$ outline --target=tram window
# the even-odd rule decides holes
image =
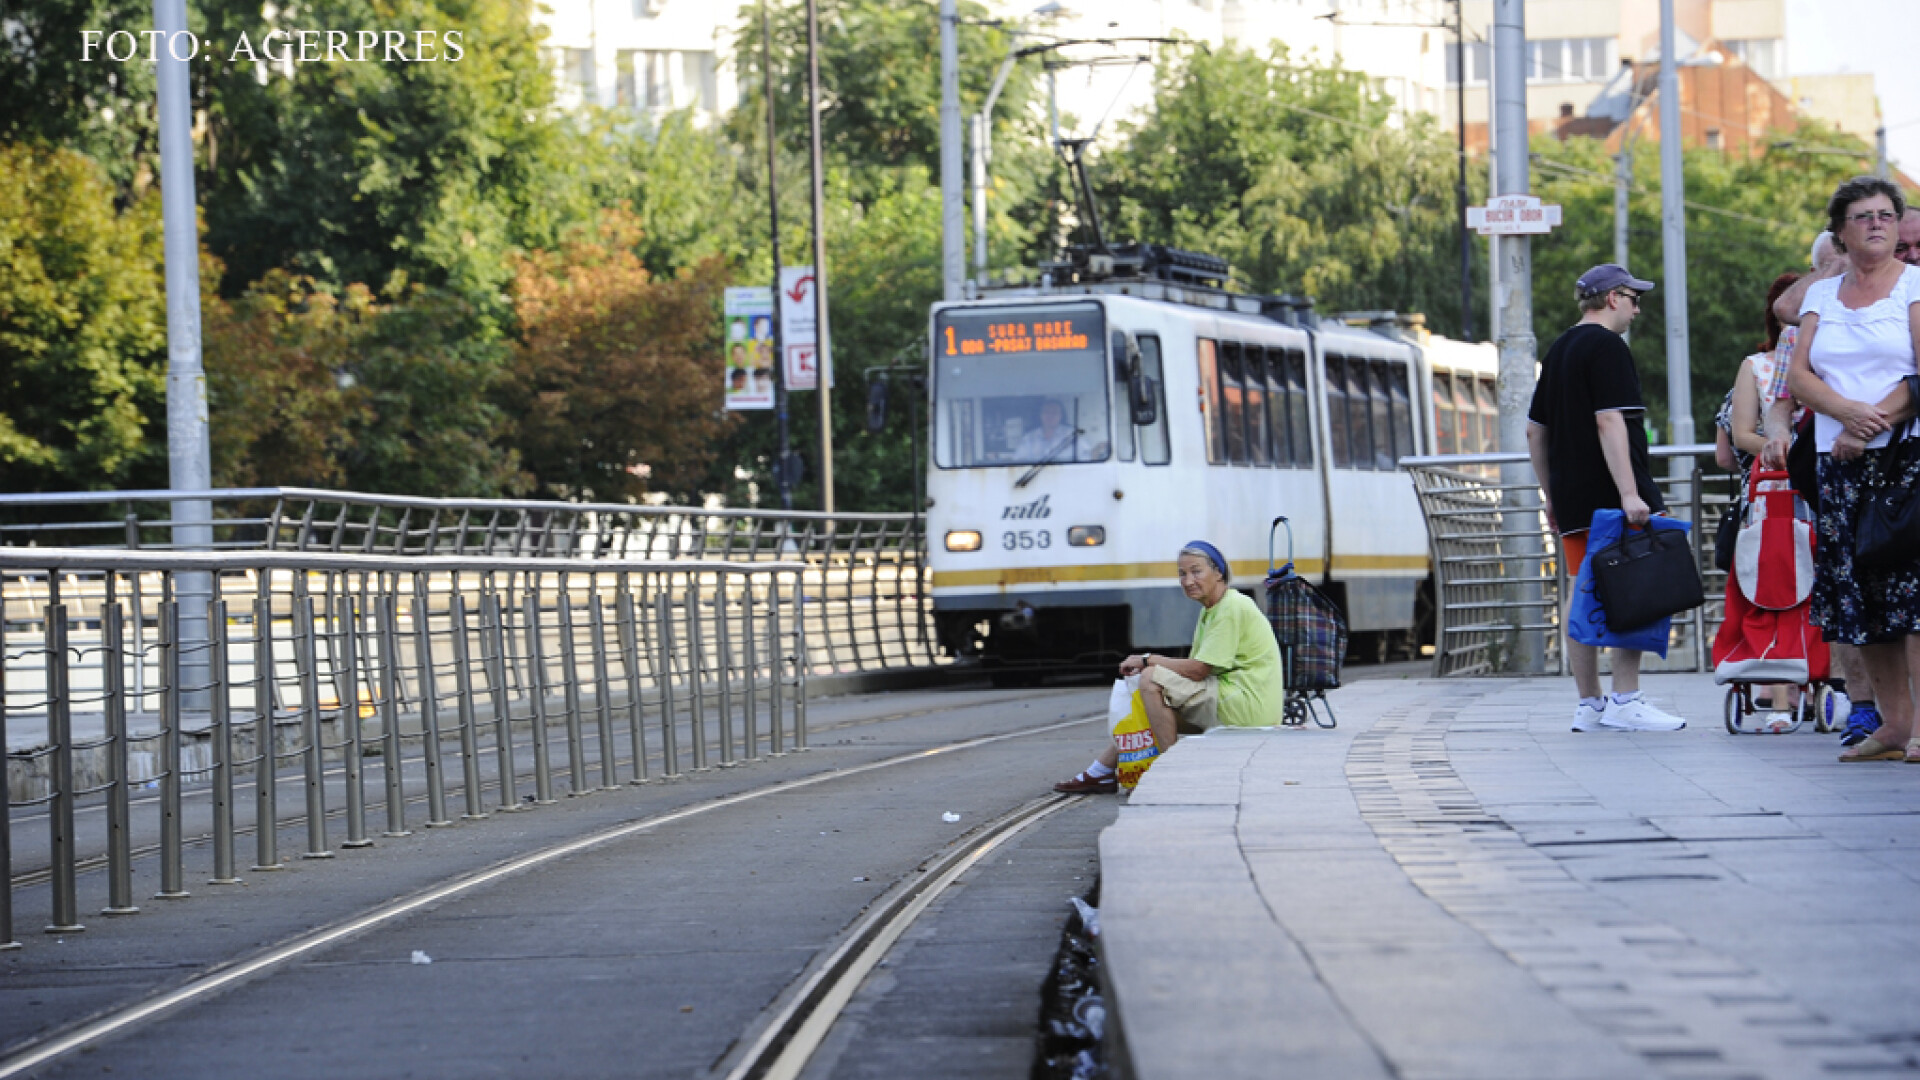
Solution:
[[[1265,350],[1259,346],[1249,344],[1241,347],[1242,371],[1246,397],[1245,411],[1249,460],[1254,466],[1270,465],[1270,439],[1267,416],[1266,395]]]
[[[1286,364],[1288,387],[1289,428],[1291,433],[1292,463],[1297,467],[1312,467],[1315,459],[1315,444],[1312,436],[1305,351],[1296,348],[1288,350]]]
[[[1370,380],[1369,409],[1372,428],[1372,447],[1374,466],[1377,470],[1390,471],[1395,462],[1391,416],[1391,394],[1387,363],[1376,360],[1369,365]]]
[[[1452,404],[1451,373],[1437,370],[1433,373],[1432,399],[1435,439],[1434,454],[1451,454],[1459,452],[1455,414]]]
[[[1497,394],[1495,381],[1489,378],[1476,379],[1477,395],[1479,399],[1482,437],[1484,452],[1495,452],[1499,447]]]
[[[1394,465],[1400,458],[1416,455],[1408,385],[1409,371],[1407,365],[1395,363],[1388,367],[1388,387],[1391,397],[1390,403],[1394,441]]]
[[[1349,358],[1346,363],[1347,383],[1347,405],[1352,467],[1371,471],[1375,466],[1367,368],[1367,361],[1360,358]]]
[[[1348,397],[1345,358],[1337,356],[1327,356],[1325,362],[1328,430],[1332,451],[1332,466],[1338,468],[1347,468],[1353,466],[1349,441]]]
[[[1156,335],[1143,335],[1138,337],[1143,374],[1151,381],[1156,397],[1156,421],[1152,424],[1139,427],[1138,435],[1141,462],[1149,466],[1166,466],[1170,460],[1169,422],[1160,341]]]
[[[1197,346],[1200,408],[1206,432],[1208,463],[1223,464],[1228,461],[1224,427],[1221,414],[1218,362],[1215,342],[1209,339],[1198,339]]]
[[[1286,370],[1285,354],[1281,349],[1265,349],[1266,396],[1270,443],[1270,460],[1275,466],[1286,467],[1292,460],[1288,428]]]
[[[1220,360],[1222,416],[1228,462],[1235,464],[1248,464],[1245,412],[1245,389],[1241,361],[1242,348],[1238,343],[1223,343]]]
[[[1482,441],[1482,431],[1473,397],[1473,380],[1471,375],[1460,373],[1454,379],[1454,407],[1458,420],[1462,453],[1476,454],[1488,449]]]
[[[1129,390],[1126,377],[1127,358],[1124,354],[1113,357],[1115,374],[1111,397],[1115,407],[1114,426],[1114,448],[1119,461],[1130,462],[1134,459],[1135,447],[1135,435],[1129,408]]]

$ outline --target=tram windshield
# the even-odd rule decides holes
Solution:
[[[1109,387],[1103,310],[1097,304],[951,309],[937,315],[934,346],[935,460],[943,468],[1100,462],[1109,458]]]

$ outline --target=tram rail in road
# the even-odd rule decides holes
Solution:
[[[115,1047],[134,1047],[217,997],[241,1003],[274,1001],[288,991],[274,973],[317,962],[322,953],[402,924],[436,920],[435,913],[458,901],[491,894],[533,874],[563,875],[589,852],[611,857],[638,836],[659,835],[663,844],[699,819],[724,819],[758,805],[760,818],[822,795],[856,797],[882,774],[910,774],[881,788],[915,791],[930,785],[928,769],[978,769],[983,755],[997,763],[1035,758],[1030,742],[1050,744],[1049,755],[1062,762],[1083,757],[1089,726],[1101,716],[1076,716],[1039,723],[1021,723],[1035,705],[1093,704],[1093,694],[975,695],[949,709],[897,710],[821,727],[822,752],[766,763],[765,773],[740,790],[618,822],[440,880],[238,959],[211,962],[131,1003],[122,1002],[85,1023],[17,1045],[0,1062],[0,1079],[52,1067],[84,1048],[99,1048],[88,1068],[115,1059],[107,1044],[139,1029]],[[1031,779],[1011,785],[1022,794],[1012,809],[991,814],[993,824],[921,853],[892,889],[878,897],[865,893],[872,913],[832,942],[810,944],[824,959],[802,974],[778,1000],[812,1007],[752,1011],[730,1041],[737,1046],[772,1048],[773,1054],[742,1054],[735,1066],[736,1076],[787,1076],[813,1033],[823,1032],[865,972],[945,888],[999,845],[1073,801],[1031,798]],[[705,789],[749,779],[744,771],[728,771],[634,792],[675,790],[684,801]],[[868,741],[910,743],[931,734],[947,736],[900,752],[839,767],[842,747],[859,754]],[[993,729],[966,737],[951,737],[968,726]],[[445,844],[452,834],[440,833],[417,844]],[[1050,762],[1031,767],[1043,777],[1058,768]],[[238,896],[231,904],[268,898]],[[1052,942],[1041,942],[1042,965]],[[550,815],[528,815],[514,820],[528,822]],[[300,1016],[281,1018],[297,1028]],[[910,736],[901,725],[919,726]]]

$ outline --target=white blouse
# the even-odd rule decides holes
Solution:
[[[1851,400],[1874,403],[1889,395],[1904,376],[1916,373],[1916,361],[1909,321],[1909,307],[1920,302],[1920,268],[1906,266],[1888,296],[1862,309],[1847,308],[1837,297],[1843,277],[1826,278],[1811,285],[1800,312],[1820,317],[1810,353],[1811,370],[1832,390]],[[1815,420],[1816,449],[1829,453],[1836,438],[1845,431],[1841,421],[1819,413]],[[1867,443],[1869,447],[1887,446],[1892,433],[1886,431]]]

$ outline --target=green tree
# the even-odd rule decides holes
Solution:
[[[91,156],[124,201],[135,198],[152,183],[152,158],[157,142],[154,66],[146,61],[143,37],[138,61],[118,62],[107,57],[103,37],[95,37],[96,47],[88,50],[84,31],[141,31],[152,27],[152,5],[141,0],[9,0],[0,14],[0,143],[32,142],[58,146]],[[116,44],[124,56],[127,44],[124,38]]]
[[[161,227],[157,198],[147,197],[117,212],[113,187],[97,164],[78,152],[17,144],[0,146],[0,458],[7,490],[22,491],[112,488],[156,483],[164,476],[165,293],[160,270]]]

